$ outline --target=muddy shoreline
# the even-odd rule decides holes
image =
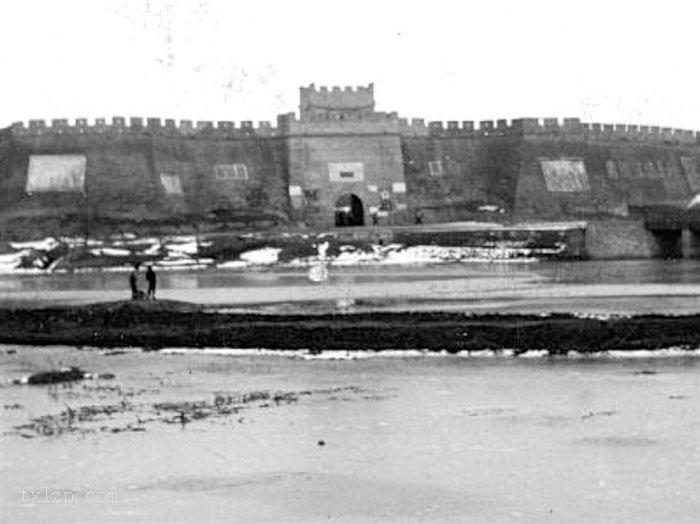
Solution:
[[[0,343],[31,345],[65,345],[109,348],[118,347],[140,347],[155,350],[167,347],[210,347],[257,348],[322,351],[331,350],[358,350],[415,349],[447,352],[507,349],[516,351],[546,350],[553,354],[564,354],[571,351],[588,352],[686,347],[693,348],[700,346],[700,315],[673,316],[653,315],[601,318],[584,318],[570,314],[530,315],[524,314],[469,314],[448,312],[386,312],[303,314],[267,314],[218,312],[199,305],[168,301],[148,302],[120,301],[91,305],[26,309],[0,308]]]

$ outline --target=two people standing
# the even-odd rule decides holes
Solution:
[[[157,277],[152,265],[148,265],[145,276],[147,283],[147,292],[140,290],[138,284],[140,263],[136,263],[133,270],[130,275],[129,281],[132,294],[132,299],[150,299],[155,300]]]

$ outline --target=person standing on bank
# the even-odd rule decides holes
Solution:
[[[156,287],[156,283],[157,279],[155,271],[153,269],[152,265],[148,265],[146,273],[146,278],[148,285],[147,298],[155,300]]]
[[[369,209],[370,214],[372,221],[372,225],[377,227],[379,218],[378,213],[378,208],[375,206],[371,206]]]
[[[131,273],[129,279],[131,289],[132,297],[134,300],[143,298],[143,292],[139,290],[138,285],[138,280],[139,270],[140,264],[135,262],[134,267]]]

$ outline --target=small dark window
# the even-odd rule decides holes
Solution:
[[[339,172],[340,178],[353,178],[354,176],[354,172],[343,171],[345,172]]]
[[[318,190],[314,189],[310,190],[304,190],[304,196],[307,202],[316,202],[318,199]]]

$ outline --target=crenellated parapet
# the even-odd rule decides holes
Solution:
[[[367,86],[360,86],[356,87],[350,86],[341,87],[337,86],[330,87],[322,86],[318,89],[313,83],[308,87],[300,87],[300,116],[302,120],[311,120],[327,118],[358,118],[370,116],[375,112],[374,87],[371,83]]]
[[[332,114],[328,114],[311,119],[297,118],[294,113],[283,114],[278,116],[277,130],[281,136],[325,135],[330,136],[356,135],[361,134],[372,135],[399,134],[399,118],[397,113],[376,112],[369,115],[361,116],[344,117]]]
[[[326,112],[315,116],[312,120],[299,118],[293,113],[279,115],[276,124],[265,121],[255,123],[251,121],[201,121],[132,117],[128,118],[116,116],[110,119],[98,118],[90,122],[87,118],[69,119],[37,120],[15,123],[9,128],[13,135],[20,137],[63,135],[79,136],[84,135],[145,135],[169,137],[197,137],[215,139],[237,139],[253,137],[269,137],[284,136],[302,123],[311,124],[320,128],[331,127],[339,134],[345,127],[350,131],[360,129],[366,124],[371,128],[379,126],[391,132],[397,125],[399,134],[408,137],[434,137],[443,138],[456,137],[521,136],[525,135],[536,136],[570,137],[583,140],[618,140],[695,145],[700,144],[700,132],[657,126],[620,124],[583,123],[577,118],[542,118],[525,118],[509,120],[459,121],[430,121],[400,118],[396,112],[348,113]]]
[[[556,118],[522,118],[509,121],[504,119],[493,121],[447,121],[449,122],[433,121],[427,123],[422,119],[399,119],[401,134],[405,136],[440,137],[468,137],[546,135],[565,137],[569,136],[587,140],[616,140],[664,142],[693,145],[700,143],[700,132],[655,126],[647,126],[620,124],[583,123],[577,118],[565,118],[561,121]]]
[[[346,109],[352,109],[367,108],[374,109],[374,87],[371,83],[367,86],[347,86],[343,87],[337,86],[330,87],[322,86],[318,88],[313,84],[308,87],[300,87],[300,101],[302,107],[311,106],[323,108]]]
[[[14,123],[10,128],[14,135],[20,137],[48,136],[53,135],[111,135],[115,136],[124,135],[145,135],[171,137],[198,137],[218,139],[232,139],[252,137],[273,137],[279,134],[278,128],[266,121],[255,123],[251,121],[242,121],[238,125],[232,121],[200,121],[167,119],[132,117],[128,118],[115,116],[109,122],[104,118],[97,118],[91,123],[86,118],[79,118],[71,122],[67,119],[54,119],[48,122],[44,120],[31,120],[26,124],[22,122]]]

